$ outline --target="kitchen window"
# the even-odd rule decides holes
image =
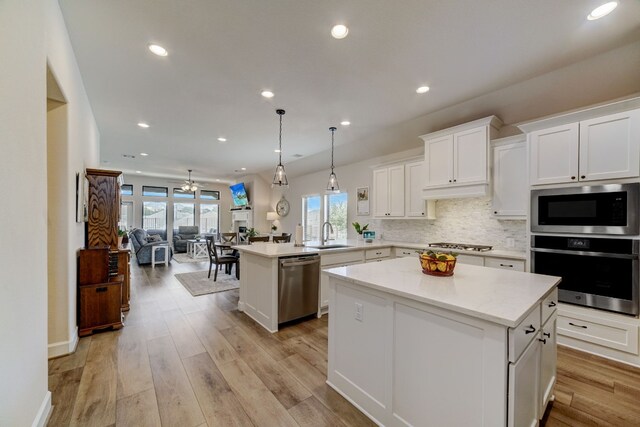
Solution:
[[[304,241],[321,241],[322,225],[325,221],[329,221],[333,225],[334,233],[329,237],[339,240],[343,240],[347,238],[347,217],[348,193],[338,193],[336,194],[302,196],[302,221]]]

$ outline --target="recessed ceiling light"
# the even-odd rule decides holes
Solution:
[[[216,179],[217,182],[220,182],[220,179]]]
[[[416,91],[418,94],[422,94],[427,92],[431,89],[427,86],[422,86],[418,88],[417,87]]]
[[[223,137],[221,137],[217,138],[218,141],[224,143],[222,142],[227,142],[227,139]]]
[[[151,52],[158,56],[160,56],[164,57],[168,55],[168,51],[163,47],[159,45],[154,44],[150,44],[148,47]]]
[[[146,153],[143,152],[139,154],[142,156],[147,156],[150,154]]]
[[[137,125],[142,128],[146,128],[145,129],[150,127],[150,125],[148,123],[144,122],[139,122]]]
[[[600,6],[594,9],[587,17],[588,20],[596,20],[605,16],[612,12],[618,5],[618,1],[611,1]]]
[[[282,151],[279,149],[274,149],[275,154],[276,153],[280,153]]]
[[[268,90],[265,90],[261,92],[261,95],[266,98],[270,98],[274,97],[274,93]]]
[[[347,36],[349,31],[347,27],[346,26],[342,24],[338,24],[338,25],[333,26],[331,30],[331,34],[334,38],[338,39],[342,39],[346,37]]]
[[[241,170],[244,171],[246,170],[246,167],[242,167]]]
[[[141,173],[143,173],[139,170],[134,171],[139,174]]]
[[[351,124],[350,121],[345,121],[347,120],[343,121],[340,124],[343,126],[349,126]]]

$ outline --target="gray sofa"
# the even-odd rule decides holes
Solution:
[[[173,246],[176,253],[185,253],[187,250],[187,240],[194,239],[199,235],[199,226],[179,226],[178,230],[174,230],[173,239]]]
[[[159,244],[167,244],[166,235],[166,230],[155,230],[133,229],[129,234],[130,240],[133,246],[137,261],[139,265],[151,264],[151,256],[152,247]],[[160,235],[163,240],[159,242],[147,242],[146,238],[150,235]],[[165,250],[158,250],[156,253],[156,261],[165,261]],[[171,261],[173,252],[169,244],[169,262]]]

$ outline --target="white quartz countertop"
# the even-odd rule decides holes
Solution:
[[[456,265],[453,277],[440,277],[423,274],[418,260],[413,258],[397,258],[380,262],[354,265],[323,270],[329,275],[349,282],[478,318],[510,327],[516,327],[540,300],[548,295],[559,283],[561,279],[557,277],[461,264]]]
[[[399,247],[420,250],[429,248],[428,243],[412,243],[381,240],[375,240],[371,243],[366,243],[362,240],[350,240],[343,241],[329,241],[328,244],[344,244],[350,246],[345,248],[322,249],[322,250],[310,247],[320,245],[320,242],[307,242],[304,247],[295,247],[293,243],[279,243],[279,244],[260,242],[253,243],[252,245],[239,245],[232,247],[242,252],[245,252],[266,257],[280,257],[311,254],[333,253],[357,250],[390,247]],[[484,252],[468,251],[457,251],[445,250],[449,252],[455,252],[466,255],[496,257],[523,260],[527,259],[524,252],[498,250],[493,250]]]

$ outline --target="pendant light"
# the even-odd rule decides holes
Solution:
[[[278,186],[281,187],[288,187],[288,182],[283,164],[282,163],[282,117],[285,113],[285,110],[281,109],[277,109],[276,112],[280,117],[279,146],[279,162],[276,168],[274,176],[272,183],[272,187]]]
[[[326,190],[328,192],[339,193],[339,186],[336,175],[334,172],[334,133],[337,128],[335,127],[330,127],[329,129],[331,132],[331,171],[328,182]]]

